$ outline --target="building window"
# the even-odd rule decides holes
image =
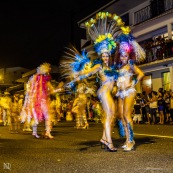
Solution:
[[[152,89],[152,80],[151,75],[147,75],[145,76],[144,76],[141,82],[142,87],[142,91],[144,91],[148,94],[151,93]]]
[[[171,83],[170,78],[170,72],[163,72],[162,75],[162,81],[163,89],[167,91],[171,90],[170,89],[170,81]]]

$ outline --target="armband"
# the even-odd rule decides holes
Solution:
[[[136,80],[135,78],[132,82],[132,86],[135,86],[138,82],[137,78]]]
[[[133,67],[134,63],[134,60],[130,59],[129,61],[128,59],[128,64],[132,65]]]
[[[134,83],[135,85],[139,82],[138,81],[137,79],[134,79]]]

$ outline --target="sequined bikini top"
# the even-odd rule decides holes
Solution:
[[[122,77],[125,76],[123,77],[128,76],[133,76],[133,73],[129,70],[125,69],[127,68],[123,68],[119,70],[119,77]]]

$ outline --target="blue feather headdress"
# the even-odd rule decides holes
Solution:
[[[75,56],[75,61],[70,64],[70,66],[71,66],[73,71],[75,72],[79,72],[84,69],[85,65],[90,62],[90,60],[88,56],[87,52],[86,52],[83,50],[81,55],[77,54]]]
[[[84,69],[86,65],[86,64],[90,63],[90,58],[88,57],[88,53],[84,50],[83,49],[82,53],[79,53],[76,48],[72,47],[73,48],[66,48],[67,50],[64,55],[60,63],[60,71],[62,75],[61,76],[65,78],[71,78],[69,79],[75,78],[75,74],[79,73],[80,71],[84,70]]]
[[[123,34],[119,35],[116,39],[116,43],[117,41],[120,45],[120,53],[124,52],[128,52],[129,54],[132,50],[135,54],[136,63],[137,62],[141,62],[145,60],[146,56],[145,52],[141,46],[137,43],[134,37],[130,34]]]
[[[94,49],[99,55],[106,52],[110,54],[114,53],[115,52],[116,44],[113,38],[111,38],[107,37],[107,34],[106,37],[104,40],[99,40],[95,42]]]
[[[110,54],[114,53],[116,46],[115,38],[121,33],[129,33],[130,29],[129,27],[125,27],[124,24],[124,23],[120,17],[115,14],[113,14],[106,12],[100,12],[98,13],[97,13],[95,18],[94,19],[92,18],[88,21],[85,24],[86,27],[89,35],[94,42],[94,49],[99,55],[105,52],[109,53]]]

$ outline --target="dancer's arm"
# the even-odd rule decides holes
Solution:
[[[54,94],[55,93],[64,91],[64,89],[63,88],[59,88],[55,89],[54,88],[50,82],[47,82],[47,86],[49,90],[50,94]]]
[[[86,70],[79,72],[78,77],[76,77],[75,81],[79,81],[80,80],[88,77],[96,73],[101,69],[101,65],[99,64],[96,65],[88,70]]]
[[[137,76],[136,80],[134,81],[132,85],[134,86],[135,85],[145,76],[143,72],[138,66],[134,65],[133,64],[133,69],[135,73]]]
[[[98,64],[88,70],[85,70],[80,72],[76,75],[75,79],[70,82],[64,85],[66,86],[63,87],[69,88],[73,87],[75,82],[79,81],[88,77],[96,73],[102,68],[100,64]]]

